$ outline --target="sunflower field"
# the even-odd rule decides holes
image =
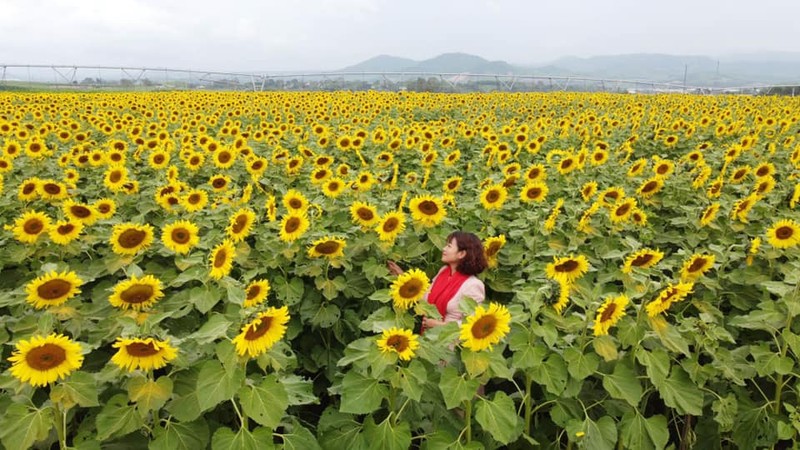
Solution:
[[[788,448],[800,433],[800,324],[793,319],[800,314],[800,100],[791,97],[581,94],[244,93],[0,93],[0,397],[0,441],[5,448],[295,449],[666,448]],[[461,301],[466,320],[419,332],[422,316],[439,317],[436,308],[421,299],[438,269],[446,238],[453,230],[469,230],[484,239],[486,302]],[[397,261],[406,272],[392,277],[386,261]]]

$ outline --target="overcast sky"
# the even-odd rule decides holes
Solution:
[[[546,62],[564,56],[589,56],[631,53],[658,53],[718,56],[765,51],[800,52],[800,2],[793,0],[678,0],[662,1],[632,0],[555,0],[551,1],[479,0],[278,0],[0,0],[0,64],[50,64],[101,65],[241,71],[314,70],[336,70],[383,53],[422,61],[446,52],[462,52],[522,65]]]

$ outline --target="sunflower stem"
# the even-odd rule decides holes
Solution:
[[[465,429],[466,443],[470,444],[472,440],[471,420],[472,412],[472,400],[465,400],[465,414],[464,418],[465,422]]]
[[[525,390],[525,435],[530,436],[532,414],[533,410],[532,397],[532,386],[533,380],[530,374],[526,372],[525,377],[526,381]]]
[[[55,425],[58,437],[59,445],[60,450],[67,450],[66,435],[66,421],[67,409],[64,407],[62,411],[62,406],[59,401],[54,403],[55,413],[55,417],[56,421]]]

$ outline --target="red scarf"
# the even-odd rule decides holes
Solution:
[[[456,271],[451,273],[451,268],[447,267],[440,272],[433,284],[430,292],[428,296],[428,302],[436,306],[443,319],[446,315],[447,305],[462,285],[470,276]]]

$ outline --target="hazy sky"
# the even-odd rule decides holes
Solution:
[[[536,1],[508,0],[394,0],[222,0],[0,0],[0,64],[57,64],[135,66],[241,71],[338,69],[380,54],[386,54],[422,60],[447,52],[463,52],[520,65],[545,62],[565,55],[586,56],[632,53],[702,54],[712,56],[763,51],[800,52],[800,2],[792,0],[672,0],[668,1],[622,0],[593,1],[589,0]]]

